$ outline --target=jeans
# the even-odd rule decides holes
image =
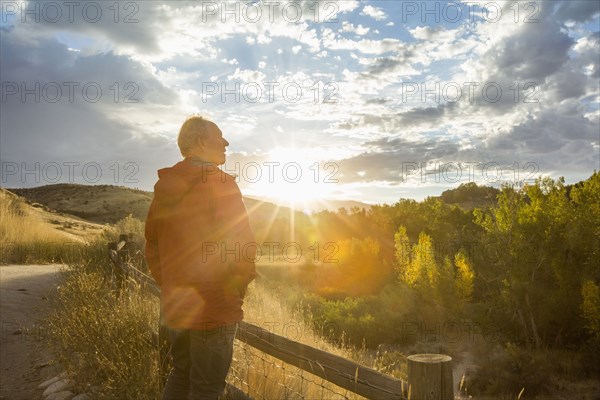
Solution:
[[[226,384],[225,380],[231,363],[233,351],[233,343],[237,327],[237,324],[205,330],[168,329],[171,348],[173,368],[170,373],[163,394],[163,400],[216,400],[224,390]]]

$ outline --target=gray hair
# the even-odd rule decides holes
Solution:
[[[197,141],[199,137],[202,141],[207,135],[209,126],[208,123],[214,123],[205,117],[198,115],[192,115],[185,120],[180,129],[178,137],[178,146],[183,157],[186,157],[190,155],[190,151],[197,146]]]

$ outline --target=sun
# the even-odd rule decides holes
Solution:
[[[295,208],[301,208],[308,203],[322,198],[323,190],[319,187],[318,183],[301,181],[296,182],[287,182],[273,183],[270,189],[271,196],[281,202],[296,206]]]
[[[280,205],[303,211],[314,209],[319,203],[324,202],[330,197],[336,186],[325,179],[326,175],[322,172],[323,163],[318,161],[314,155],[318,154],[310,149],[286,148],[278,148],[269,153],[269,161],[272,166],[272,175],[267,179],[261,181],[257,190],[264,196],[272,199]]]

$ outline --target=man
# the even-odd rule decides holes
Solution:
[[[238,322],[243,318],[242,304],[247,286],[255,277],[255,242],[241,194],[234,177],[222,171],[217,167],[225,162],[225,149],[229,144],[216,124],[200,116],[192,116],[184,122],[178,135],[178,145],[184,159],[173,166],[158,171],[159,179],[154,188],[154,196],[146,221],[146,257],[151,273],[161,288],[161,321],[168,329],[173,359],[173,368],[168,378],[162,400],[181,399],[217,399],[224,389],[226,376],[232,359],[233,341]]]

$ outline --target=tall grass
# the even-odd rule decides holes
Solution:
[[[336,393],[344,394],[351,398],[362,398],[348,393],[334,385],[254,349],[250,345],[239,343],[236,347],[234,354],[234,363],[229,378],[232,384],[239,387],[255,398],[260,399],[324,398],[331,398]],[[351,356],[349,349],[342,346],[336,346],[326,341],[312,330],[303,320],[300,315],[283,306],[281,300],[259,281],[253,283],[245,300],[245,320],[271,332],[325,351],[347,358]]]
[[[78,258],[83,241],[69,237],[46,224],[33,214],[25,202],[20,198],[4,190],[0,190],[0,263],[4,264],[11,263],[25,264],[34,263],[71,262]]]
[[[402,376],[398,372],[403,369],[404,357],[397,354],[393,362],[385,351],[370,352],[364,347],[356,348],[348,344],[343,332],[340,329],[338,339],[335,343],[325,340],[323,335],[306,323],[300,308],[292,309],[285,307],[283,299],[260,280],[253,283],[245,302],[245,320],[284,337],[360,363],[369,367],[389,373],[393,367],[396,376]],[[304,398],[309,399],[346,397],[352,399],[361,399],[361,396],[349,392],[311,374],[284,363],[253,348],[249,345],[240,343],[235,349],[233,367],[229,377],[232,383],[249,393],[253,397],[259,399],[289,399]]]
[[[158,299],[144,293],[137,285],[130,283],[127,293],[116,299],[102,272],[80,265],[66,269],[64,283],[59,287],[52,314],[48,317],[48,330],[51,343],[68,373],[78,384],[77,391],[82,392],[93,392],[95,399],[156,399],[159,387],[158,351],[152,340],[157,331]]]

